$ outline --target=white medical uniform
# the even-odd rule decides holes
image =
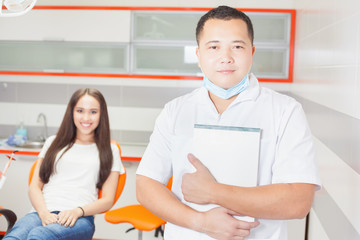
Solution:
[[[261,133],[258,184],[265,185],[279,183],[311,183],[320,186],[320,182],[314,154],[312,137],[301,105],[292,98],[275,92],[266,88],[260,87],[255,75],[251,74],[249,87],[238,95],[225,112],[219,114],[209,97],[208,92],[204,87],[199,88],[188,94],[173,100],[166,105],[156,121],[155,128],[136,174],[147,176],[164,184],[173,176],[173,185],[172,190],[179,200],[186,204],[181,191],[182,177],[184,173],[191,172],[192,167],[186,157],[192,150],[192,141],[194,124],[201,124],[256,128],[261,128]],[[259,226],[251,230],[251,234],[247,239],[287,240],[286,221],[257,219],[261,222]],[[204,239],[213,239],[205,234],[168,223],[165,229],[165,240]],[[219,159],[219,167],[224,167]]]

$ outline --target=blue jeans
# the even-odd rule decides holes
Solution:
[[[50,224],[46,226],[42,226],[41,220],[37,213],[33,212],[26,215],[18,221],[16,223],[10,231],[6,235],[3,240],[63,240],[87,240],[87,239],[91,240],[95,230],[94,220],[93,216],[82,217],[78,219],[73,227],[67,227],[57,224]],[[54,211],[53,213],[58,214],[58,211]]]

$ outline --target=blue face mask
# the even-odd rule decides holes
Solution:
[[[242,80],[236,85],[228,89],[224,89],[212,83],[205,75],[203,79],[203,84],[206,89],[215,95],[223,99],[228,99],[240,93],[248,87],[249,83],[249,78],[247,73]]]

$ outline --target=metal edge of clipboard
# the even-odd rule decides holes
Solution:
[[[219,130],[229,130],[236,131],[253,132],[261,132],[261,129],[259,128],[240,127],[230,126],[212,125],[200,124],[194,124],[194,128],[210,129]]]

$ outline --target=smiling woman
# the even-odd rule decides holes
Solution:
[[[120,154],[116,145],[110,143],[110,130],[106,103],[102,94],[96,89],[83,88],[76,91],[72,96],[68,104],[62,123],[56,136],[49,137],[46,141],[39,157],[30,186],[29,195],[33,208],[31,212],[17,222],[4,239],[92,239],[95,229],[93,215],[107,210],[113,205],[119,174],[125,172],[120,160]],[[97,194],[100,189],[103,191],[100,199]]]
[[[98,127],[100,119],[100,105],[98,101],[93,97],[89,95],[85,95],[80,98],[75,107],[73,113],[74,123],[76,127],[76,139],[75,143],[86,144],[92,143],[95,129]]]

